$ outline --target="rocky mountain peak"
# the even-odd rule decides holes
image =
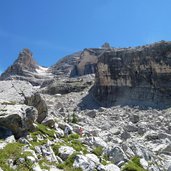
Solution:
[[[33,70],[37,68],[37,64],[33,58],[33,54],[32,53],[28,48],[24,48],[19,54],[18,58],[15,62],[14,65],[17,64],[21,65],[21,66],[30,70]]]
[[[107,49],[111,48],[110,44],[107,42],[105,42],[101,47],[101,48],[106,49]]]

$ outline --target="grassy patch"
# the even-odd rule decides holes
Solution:
[[[37,127],[40,132],[50,137],[55,138],[55,134],[56,134],[55,130],[51,129],[46,126],[42,124],[37,124]]]
[[[0,150],[0,167],[5,171],[14,171],[14,169],[12,169],[8,166],[7,161],[9,159],[13,159],[11,160],[15,161],[13,162],[18,164],[18,166],[17,170],[28,171],[32,168],[32,163],[26,159],[27,156],[31,156],[33,155],[29,152],[26,152],[22,153],[22,150],[23,144],[19,143],[10,143],[8,144],[4,147],[5,148]],[[24,158],[24,163],[19,163],[18,160],[20,158]]]
[[[144,169],[140,163],[140,158],[138,157],[134,157],[126,164],[125,164],[122,170],[123,171],[148,171]]]
[[[78,119],[75,113],[72,114],[72,118],[71,122],[73,123],[77,123],[78,121]]]
[[[98,146],[98,148],[97,146],[94,150],[93,148],[93,153],[98,156],[101,156],[103,152],[103,147]]]
[[[72,140],[79,139],[81,137],[77,134],[71,134],[67,137],[61,138],[66,142],[68,142]]]
[[[78,168],[73,168],[73,164],[76,157],[76,156],[80,153],[77,152],[73,153],[71,156],[70,155],[64,163],[57,164],[59,165],[56,166],[60,169],[64,169],[64,171],[82,171],[82,169]]]
[[[39,136],[37,135],[43,136],[42,132],[38,131],[31,133],[30,134],[33,139],[34,140],[30,141],[30,143],[33,147],[45,144],[47,143],[47,138],[42,140],[38,140],[37,136]],[[33,148],[33,150],[34,150],[34,149]]]
[[[43,157],[40,161],[39,159],[39,164],[42,170],[43,169],[49,170],[50,168],[50,166],[53,166],[51,165],[56,166],[58,165],[54,162],[50,162],[48,161],[44,158]]]
[[[78,152],[82,151],[84,154],[87,154],[87,147],[78,140],[79,137],[81,137],[77,134],[72,134],[67,137],[63,138],[64,142],[57,143],[53,146],[53,150],[55,153],[55,155],[59,155],[59,148],[62,146],[67,146],[72,147]]]

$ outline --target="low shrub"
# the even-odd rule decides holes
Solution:
[[[140,158],[138,157],[133,157],[129,162],[125,164],[122,170],[123,171],[148,171],[144,169],[140,163]]]

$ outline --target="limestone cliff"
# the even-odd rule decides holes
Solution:
[[[83,50],[79,52],[74,53],[65,57],[60,60],[54,65],[48,69],[55,75],[62,75],[64,76],[75,77],[89,74],[93,74],[95,73],[98,56],[108,49],[108,47],[104,46],[106,47],[98,48],[86,48]]]
[[[99,58],[97,65],[96,79],[93,93],[98,100],[106,105],[116,104],[127,105],[144,105],[153,106],[157,105],[159,107],[165,105],[171,105],[171,42],[166,42],[162,41],[160,42],[145,46],[133,48],[111,49],[103,53]]]

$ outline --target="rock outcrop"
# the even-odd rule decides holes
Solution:
[[[0,81],[0,126],[10,129],[17,138],[23,135],[25,132],[33,130],[33,125],[34,121],[36,121],[40,123],[44,120],[47,115],[48,110],[45,102],[39,93],[36,92],[36,91],[30,83],[23,81],[19,81],[15,80],[17,81]]]
[[[53,74],[58,75],[63,75],[71,77],[75,77],[84,75],[91,74],[95,73],[96,69],[97,59],[98,61],[98,56],[108,49],[110,49],[110,45],[108,44],[106,44],[100,48],[87,48],[82,51],[78,52],[75,53],[67,56],[58,61],[58,62],[49,69]]]
[[[163,42],[155,43],[151,45],[133,48],[113,49],[104,52],[99,58],[97,66],[96,78],[94,90],[94,96],[101,102],[105,105],[113,104],[128,105],[139,105],[163,107],[164,106],[170,106],[171,102],[171,64],[171,42]]]
[[[24,50],[20,52],[18,57],[16,61],[9,67],[7,69],[4,73],[1,74],[0,79],[1,80],[22,80],[29,81],[31,84],[36,85],[40,85],[46,80],[52,79],[53,77],[53,76],[48,70],[48,68],[42,67],[37,64],[33,58],[33,56],[30,50],[28,49],[22,49]]]
[[[48,85],[42,89],[42,93],[51,94],[49,95],[61,94],[65,94],[73,92],[80,92],[84,90],[84,89],[88,87],[93,83],[90,81],[88,82],[82,79],[77,79],[74,78],[70,79],[66,79],[64,80],[60,79],[56,79]]]

